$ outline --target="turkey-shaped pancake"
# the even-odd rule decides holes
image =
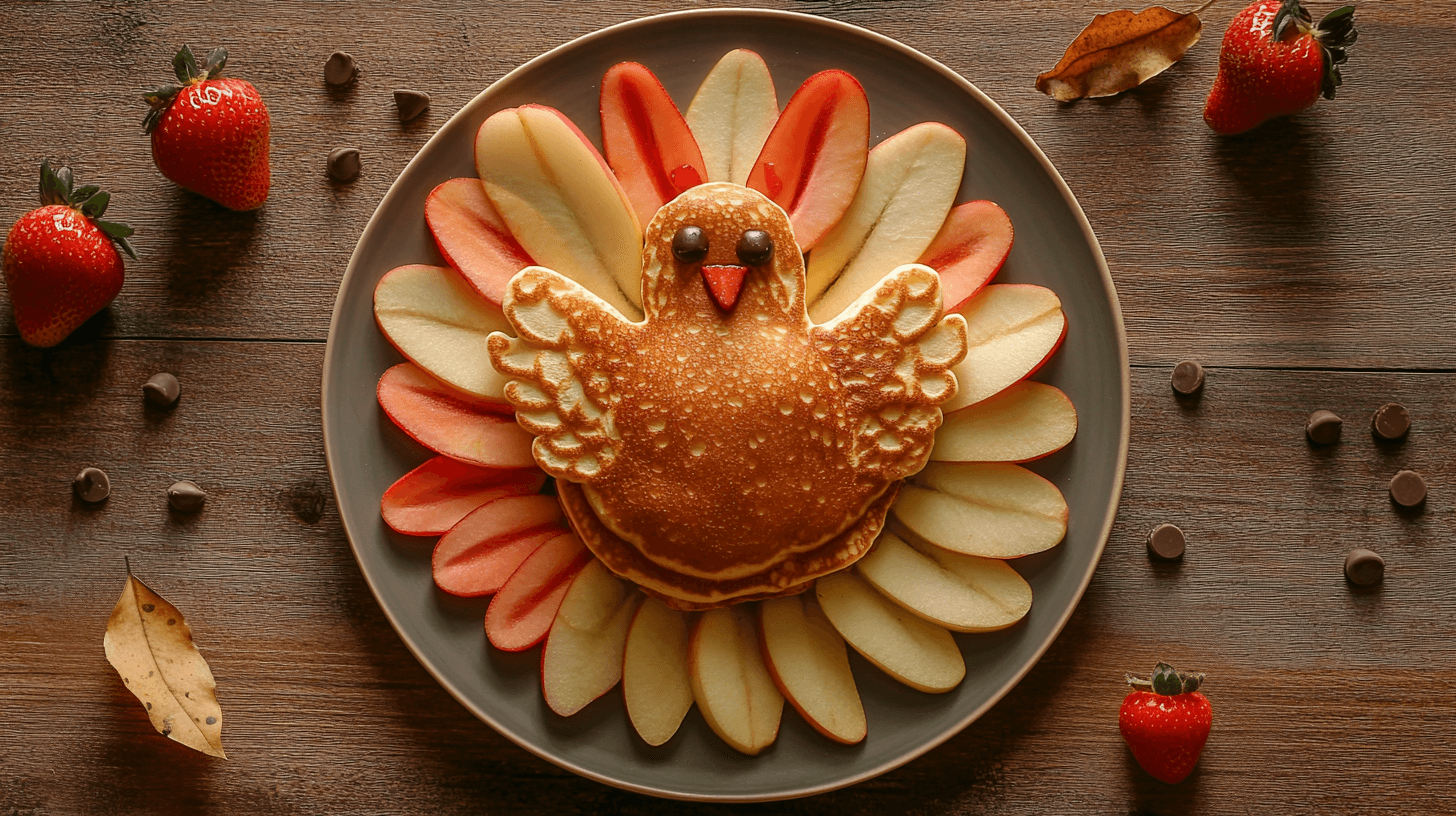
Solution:
[[[965,323],[959,315],[942,316],[938,275],[923,265],[900,266],[833,320],[817,326],[807,317],[804,262],[785,212],[758,192],[734,184],[711,183],[692,188],[660,209],[646,230],[642,281],[643,321],[636,324],[569,278],[543,267],[528,267],[511,279],[503,310],[519,337],[495,333],[487,343],[494,366],[512,380],[504,390],[522,426],[535,435],[534,458],[557,481],[561,501],[574,528],[608,568],[682,608],[700,608],[795,591],[859,558],[874,541],[902,478],[922,469],[942,418],[938,405],[953,396],[957,385],[950,369],[966,352]]]

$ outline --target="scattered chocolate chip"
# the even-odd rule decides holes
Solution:
[[[167,489],[168,504],[176,511],[190,513],[201,509],[205,503],[207,495],[199,486],[192,482],[184,480],[176,482]]]
[[[142,606],[143,611],[149,613],[155,611],[155,605],[148,603]],[[149,673],[149,677],[155,673]]]
[[[393,91],[394,100],[397,107],[400,122],[407,122],[421,115],[429,107],[431,99],[428,94],[412,90],[402,89]]]
[[[329,154],[327,161],[327,173],[333,179],[342,182],[352,182],[357,178],[361,170],[360,152],[357,148],[347,147],[333,149]]]
[[[1198,363],[1191,361],[1182,361],[1174,368],[1171,378],[1172,387],[1178,394],[1191,395],[1201,390],[1204,384],[1205,375],[1203,367]]]
[[[1380,555],[1368,549],[1358,548],[1350,550],[1348,554],[1344,566],[1344,571],[1348,581],[1357,586],[1370,586],[1379,583],[1383,580],[1384,562]]]
[[[153,375],[142,387],[146,400],[153,405],[160,407],[172,406],[178,399],[180,395],[180,384],[176,377],[169,373],[164,372]]]
[[[1174,560],[1180,558],[1185,550],[1185,537],[1181,529],[1172,524],[1165,523],[1157,526],[1149,534],[1147,538],[1147,547],[1149,552],[1153,557],[1165,560]]]
[[[1334,444],[1340,438],[1343,421],[1339,416],[1330,411],[1321,409],[1313,412],[1307,420],[1306,433],[1309,440],[1315,444],[1324,445]]]
[[[1390,494],[1393,501],[1404,507],[1414,507],[1420,504],[1425,500],[1427,492],[1427,486],[1420,474],[1409,470],[1401,470],[1393,477],[1390,484]]]
[[[326,83],[333,86],[343,86],[354,80],[358,71],[354,58],[346,52],[336,51],[327,60],[324,67],[324,78]]]
[[[1378,409],[1373,415],[1371,425],[1372,431],[1376,437],[1386,440],[1397,440],[1402,438],[1408,433],[1410,426],[1410,418],[1408,410],[1402,405],[1397,403],[1389,403]]]
[[[95,467],[86,467],[73,479],[73,488],[77,496],[84,502],[95,503],[106,500],[109,496],[110,491],[109,478],[105,472]]]

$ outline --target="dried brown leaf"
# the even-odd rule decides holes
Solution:
[[[1136,87],[1176,63],[1200,39],[1201,23],[1197,14],[1211,5],[1211,1],[1194,12],[1181,14],[1160,6],[1137,13],[1121,10],[1099,15],[1080,33],[1054,68],[1037,76],[1036,89],[1064,102],[1081,98],[1109,96]]]
[[[226,758],[221,742],[222,713],[215,694],[215,681],[208,665],[194,645],[189,625],[175,607],[129,573],[124,590],[110,617],[104,639],[105,655],[134,695],[145,705],[152,724],[162,735],[208,755]]]

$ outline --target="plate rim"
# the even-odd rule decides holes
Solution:
[[[576,764],[540,748],[498,722],[460,691],[406,633],[392,610],[383,602],[375,577],[361,556],[347,517],[340,511],[340,520],[354,560],[382,612],[401,641],[431,677],[474,716],[529,753],[583,777],[624,790],[680,801],[739,803],[779,801],[816,795],[848,787],[892,771],[935,749],[989,711],[1039,663],[1080,604],[1108,543],[1123,491],[1130,438],[1131,383],[1126,330],[1118,296],[1102,248],[1082,207],[1057,169],[1024,128],[998,104],[968,80],[935,59],[898,40],[855,24],[803,12],[743,7],[680,10],[630,19],[591,31],[546,50],[496,79],[447,119],[400,170],[361,231],[340,282],[330,322],[322,368],[319,404],[325,456],[336,507],[342,508],[329,422],[329,373],[334,366],[335,337],[340,325],[345,291],[360,262],[360,248],[379,227],[376,218],[401,190],[396,184],[456,120],[472,115],[494,88],[534,69],[539,64],[594,41],[667,19],[686,17],[759,17],[824,28],[859,37],[898,52],[955,84],[994,116],[1036,160],[1069,207],[1091,252],[1112,312],[1117,343],[1122,401],[1117,455],[1110,502],[1096,538],[1095,554],[1076,588],[1073,602],[1065,609],[1031,659],[985,701],[934,738],[872,768],[829,782],[775,793],[734,795],[697,794],[633,783]]]

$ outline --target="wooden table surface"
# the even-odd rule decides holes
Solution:
[[[0,813],[660,813],[684,807],[583,780],[527,753],[472,717],[419,666],[386,621],[352,558],[331,493],[319,430],[319,378],[334,295],[357,235],[398,172],[437,127],[492,80],[543,50],[605,25],[683,5],[659,0],[563,4],[543,0],[358,2],[6,2],[0,18],[0,226],[34,206],[37,164],[48,156],[114,192],[111,216],[139,230],[121,297],[62,346],[42,352],[20,342],[5,295],[0,306]],[[1238,0],[1208,10],[1204,42],[1158,80],[1118,98],[1059,106],[1032,87],[1102,3],[840,1],[767,3],[864,25],[920,49],[973,81],[1027,128],[1069,182],[1099,235],[1122,301],[1132,361],[1132,441],[1122,504],[1103,561],[1067,628],[1025,680],[980,720],[928,755],[870,782],[792,805],[808,813],[1456,813],[1455,586],[1456,249],[1456,24],[1430,6],[1399,0],[1361,5],[1360,32],[1339,98],[1241,139],[1216,138],[1200,119],[1222,32]],[[177,189],[152,167],[139,94],[165,80],[171,54],[182,43],[231,48],[230,74],[256,83],[273,113],[273,192],[262,211],[237,215]],[[230,760],[217,762],[159,737],[102,656],[101,631],[124,582],[123,559],[187,614],[219,682]],[[1132,762],[1115,728],[1124,670],[1148,670],[1159,657],[1208,672],[1216,723],[1199,769],[1178,787],[1154,782]],[[1379,550],[1389,565],[1383,587],[1354,592],[1341,577],[1342,558],[1355,545]],[[1409,406],[1415,423],[1405,443],[1376,444],[1365,429],[1372,411],[1389,400]],[[1396,513],[1386,495],[1390,475],[1408,466],[1431,484],[1424,512]],[[1150,563],[1142,541],[1158,522],[1178,523],[1190,538],[1182,564]],[[1168,389],[1170,366],[1187,357],[1209,367],[1203,398],[1180,404]],[[1302,439],[1305,416],[1326,407],[1347,419],[1342,443],[1314,450]],[[115,491],[99,508],[72,499],[70,477],[89,464],[109,471]],[[139,385],[163,369],[179,375],[185,394],[174,411],[147,410]],[[321,81],[322,61],[335,48],[353,52],[363,69],[357,86],[332,92]],[[199,516],[169,515],[163,493],[178,478],[194,479],[212,495]],[[363,148],[364,174],[351,186],[324,177],[325,154],[346,143]],[[400,126],[389,94],[398,86],[429,91],[434,105],[422,119]]]

